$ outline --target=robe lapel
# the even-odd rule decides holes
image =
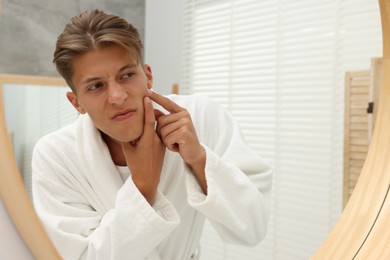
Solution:
[[[90,184],[91,188],[96,195],[96,202],[99,208],[96,208],[97,211],[101,211],[102,214],[115,207],[116,194],[123,184],[122,180],[115,165],[112,160],[107,146],[103,140],[99,131],[93,124],[93,123],[89,116],[86,114],[80,116],[79,127],[76,136],[78,147],[78,151],[83,167],[82,171]]]

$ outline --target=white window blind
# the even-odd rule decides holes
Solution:
[[[202,259],[309,259],[329,233],[341,213],[342,193],[344,72],[354,70],[365,70],[370,68],[370,58],[381,56],[381,32],[378,2],[369,0],[332,0],[322,1],[300,0],[186,0],[184,11],[181,87],[184,94],[199,93],[212,97],[230,111],[238,120],[249,145],[272,164],[275,170],[271,214],[267,237],[258,247],[250,249],[224,244],[217,236],[211,226],[207,225],[202,240]]]

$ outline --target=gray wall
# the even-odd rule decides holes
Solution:
[[[180,84],[181,62],[182,25],[184,12],[183,11],[184,0],[171,0],[167,1],[159,0],[146,0],[145,11],[146,15],[145,22],[145,62],[151,66],[153,74],[153,89],[163,94],[167,94],[171,93],[173,84]],[[178,92],[183,94],[182,89]]]
[[[72,17],[85,10],[97,8],[107,12],[121,16],[136,26],[139,30],[142,37],[144,39],[145,9],[145,2],[142,0],[32,0],[2,0],[2,5],[0,2],[0,75],[5,73],[46,76],[58,76],[52,61],[52,55],[54,51],[56,39],[70,19]]]

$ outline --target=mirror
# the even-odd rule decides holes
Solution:
[[[390,140],[389,136],[390,128],[390,123],[389,119],[390,111],[390,0],[379,0],[382,26],[383,56],[381,90],[378,113],[373,135],[368,154],[365,161],[364,166],[355,189],[350,200],[332,231],[313,257],[313,259],[389,259],[390,255],[390,249],[388,245],[390,234],[388,229],[390,216],[390,160],[388,159],[390,152]]]
[[[10,137],[17,164],[21,172],[27,190],[31,196],[31,162],[32,152],[35,144],[41,137],[74,121],[79,116],[77,112],[64,96],[69,89],[62,79],[39,77],[34,77],[15,75],[0,75],[2,83],[3,103],[8,133]],[[22,77],[26,83],[17,83]]]
[[[6,189],[6,185],[4,185],[4,183],[11,184],[14,184],[10,182],[3,182],[3,180],[1,180],[2,184],[1,193],[2,198],[6,198],[8,193],[2,191]],[[1,165],[5,167],[6,165],[4,164],[9,164],[12,160],[12,158],[8,157],[7,157],[8,159],[1,160],[3,160]],[[50,246],[41,246],[37,248],[48,248],[48,251],[50,251]],[[19,216],[22,215],[27,218],[29,215],[25,214],[19,214]],[[53,259],[53,257],[42,257],[44,259]],[[17,214],[14,214],[14,219],[18,220]],[[342,219],[351,219],[351,217],[345,217]],[[9,170],[3,170],[2,168],[2,172],[7,172]],[[14,188],[12,189],[15,189],[14,186],[15,185],[9,185],[9,186]],[[6,150],[3,154],[3,150],[1,154],[4,155],[6,154]],[[23,193],[23,188],[18,189]],[[3,136],[7,136],[9,134],[7,133]],[[340,235],[341,242],[343,237],[341,236]],[[16,179],[13,183],[17,183]],[[16,200],[14,199],[18,197],[13,197],[13,200]],[[29,223],[31,223],[30,218],[27,219],[29,219]],[[14,140],[18,138],[14,137],[13,137]],[[17,186],[17,185],[15,186],[16,188]],[[41,258],[40,257],[36,257],[39,258]],[[15,140],[14,143],[16,142]],[[14,148],[17,149],[19,148]],[[40,250],[35,250],[38,251]],[[18,82],[17,84],[19,84]],[[55,83],[54,85],[56,85]],[[12,207],[11,205],[10,207]],[[32,247],[34,247],[33,245]],[[55,254],[54,252],[53,254]],[[383,157],[382,158],[383,160]],[[15,170],[15,167],[14,168]],[[33,220],[33,217],[32,218]],[[44,237],[44,234],[43,235]]]
[[[34,144],[39,137],[46,132],[55,129],[58,124],[44,124],[45,120],[50,117],[41,117],[42,113],[47,115],[51,113],[50,111],[43,111],[48,102],[60,104],[62,103],[52,99],[67,90],[67,86],[62,79],[46,77],[23,76],[19,75],[0,75],[0,136],[1,144],[0,148],[1,152],[0,163],[1,170],[0,187],[0,193],[3,203],[25,243],[33,255],[38,259],[61,259],[44,230],[33,208],[30,196],[27,191],[30,187],[31,169],[30,171],[31,154]],[[52,93],[48,96],[42,97],[40,88],[45,88],[45,93]],[[60,120],[59,124],[69,122],[71,118],[64,120]],[[10,96],[17,97],[12,99],[15,102],[9,102],[11,99],[3,99]],[[26,129],[36,129],[32,132],[22,131]],[[64,108],[60,106],[56,111],[58,113]],[[26,98],[31,95],[35,96],[33,99]],[[39,113],[33,116],[33,110]],[[41,126],[45,126],[44,130],[39,129]],[[6,113],[8,120],[6,124]],[[21,175],[19,169],[23,170]],[[35,103],[28,103],[33,100]],[[7,124],[10,130],[7,129]]]

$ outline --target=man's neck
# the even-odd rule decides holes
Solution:
[[[115,165],[120,166],[127,166],[127,163],[124,155],[123,152],[121,144],[117,141],[113,139],[104,133],[102,132],[100,132],[102,136],[102,138],[106,144],[108,148],[112,159]]]

